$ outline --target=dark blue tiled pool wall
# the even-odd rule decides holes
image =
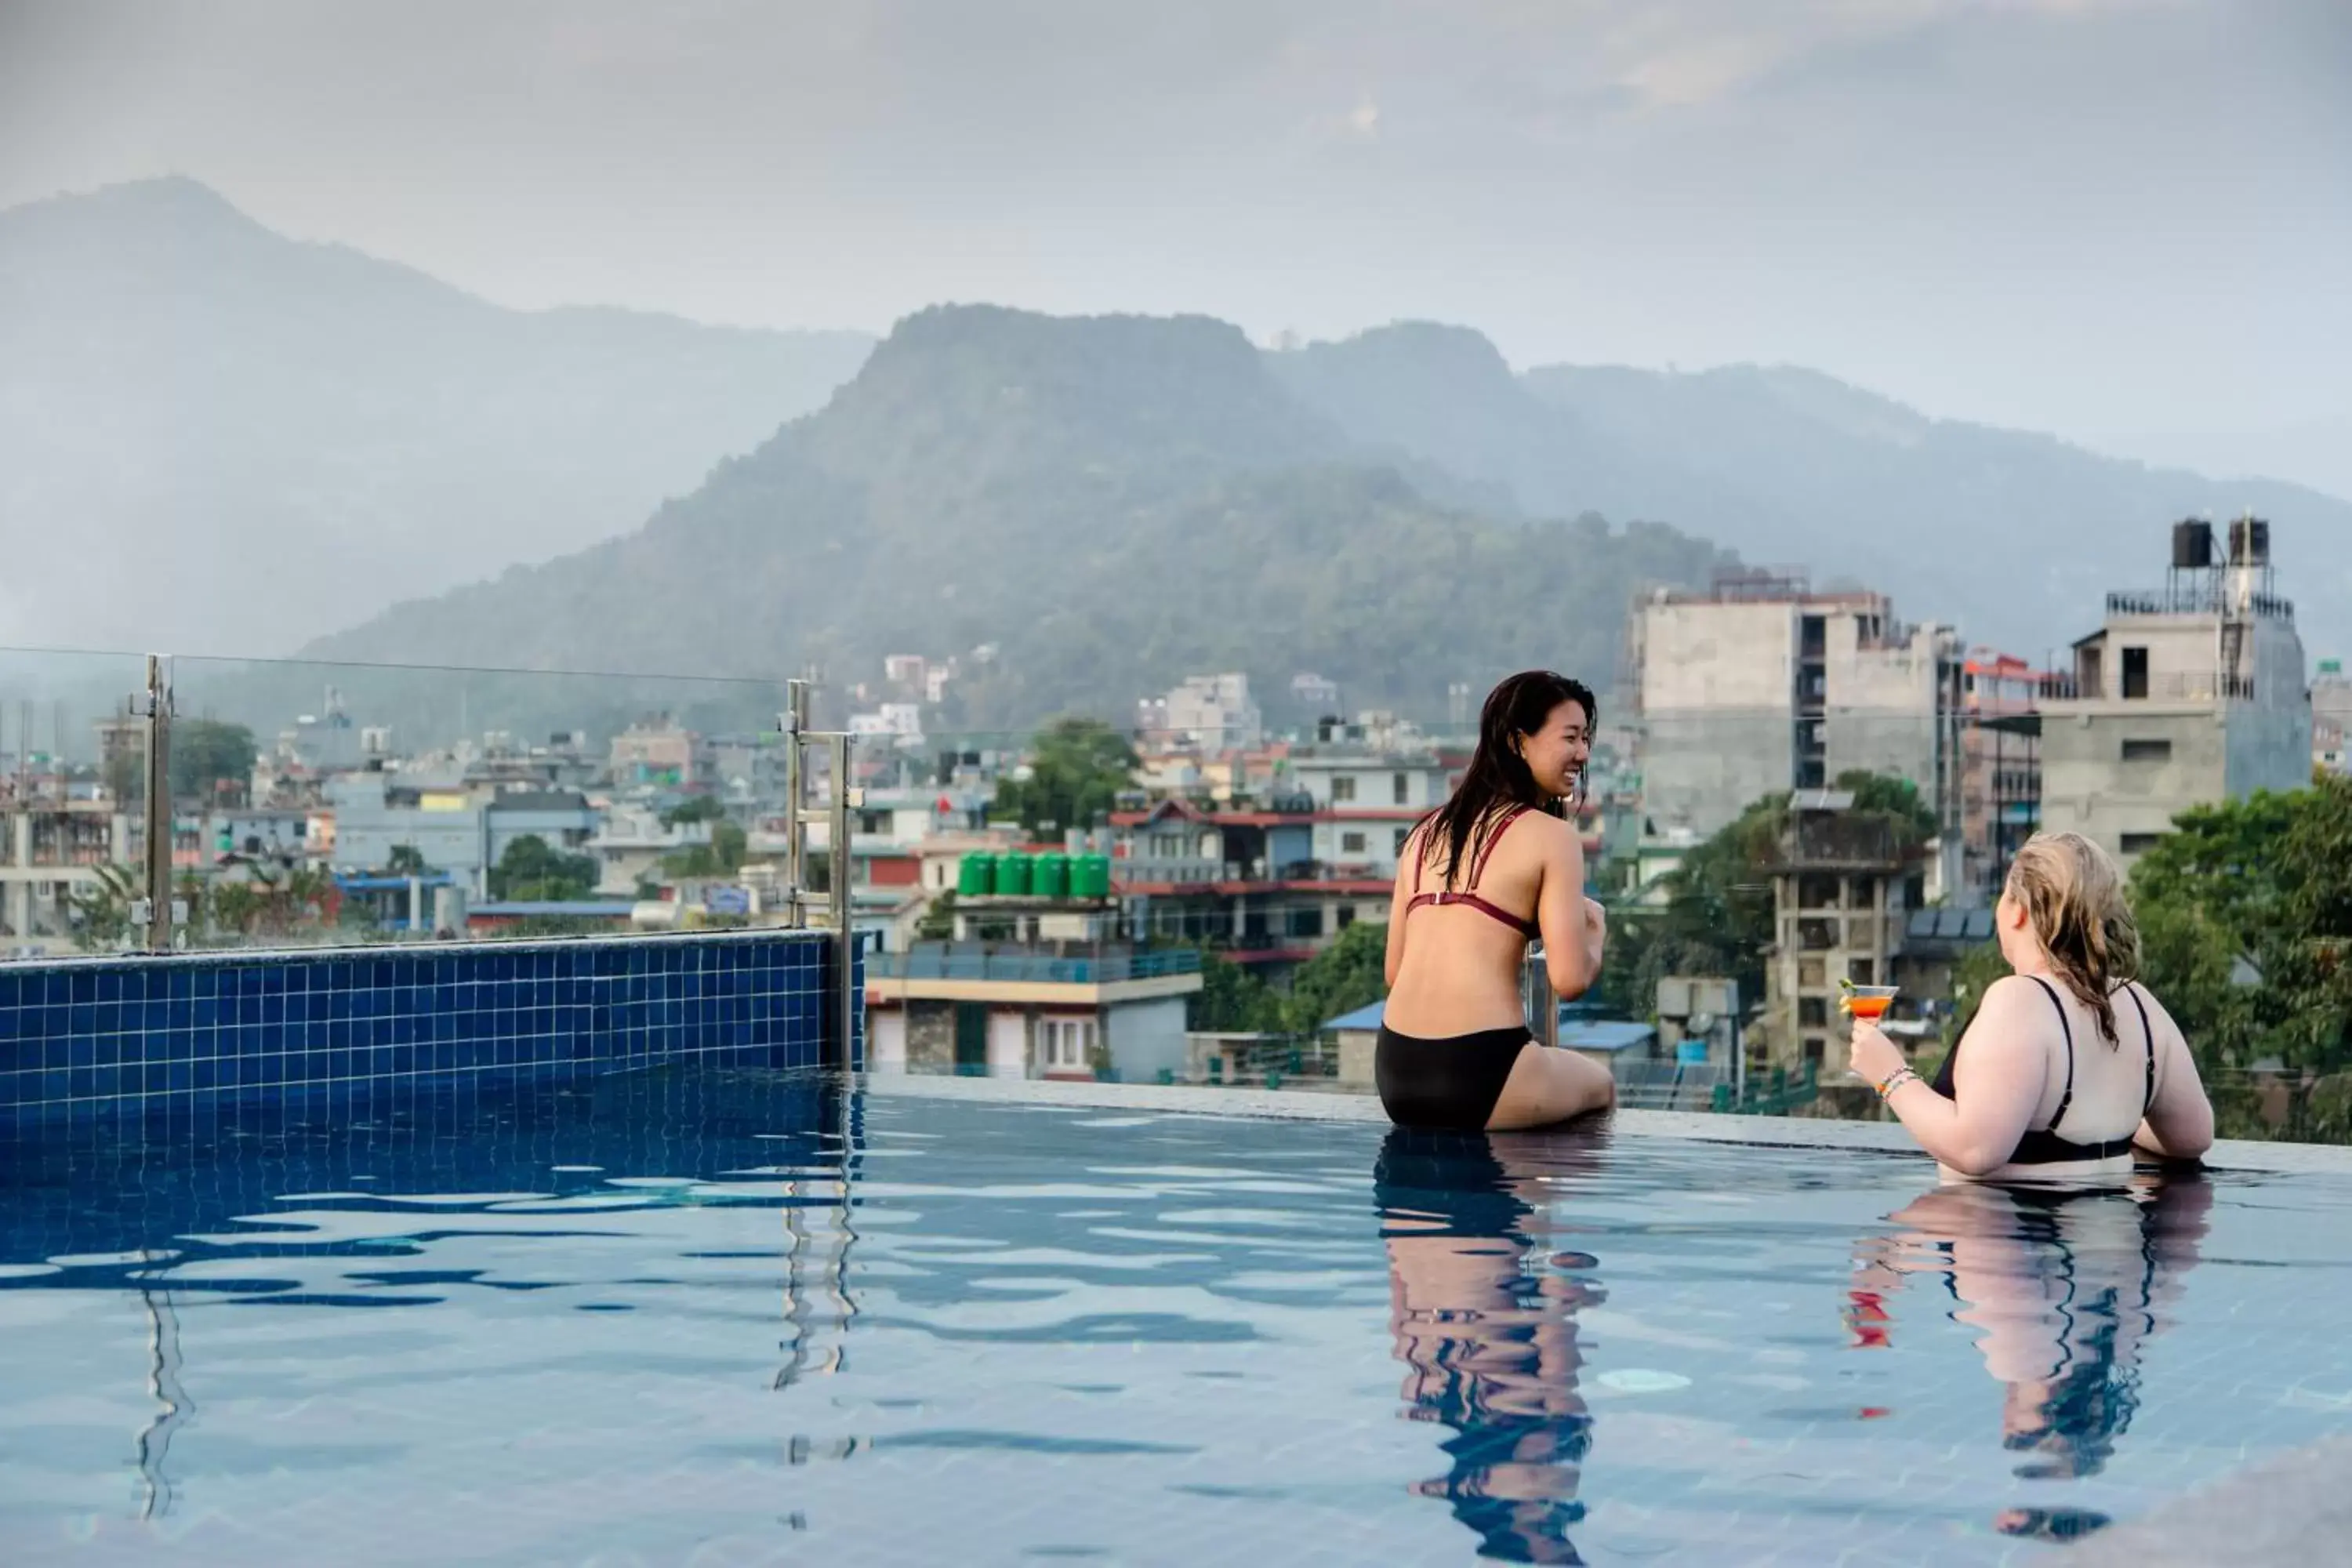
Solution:
[[[0,1121],[111,1109],[165,1109],[173,1102],[485,1075],[565,1078],[688,1061],[786,1068],[824,1063],[835,945],[823,932],[766,933],[219,955],[177,955],[0,965]]]

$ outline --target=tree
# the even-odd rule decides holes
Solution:
[[[170,733],[168,764],[170,787],[174,799],[211,798],[224,783],[248,784],[257,753],[252,731],[245,725],[200,719],[174,721]]]
[[[675,827],[684,825],[721,822],[726,816],[725,805],[716,796],[704,795],[692,797],[663,813],[660,819],[665,826]]]
[[[111,863],[94,867],[95,882],[72,890],[68,901],[74,925],[74,942],[84,952],[119,947],[130,935],[131,904],[143,895],[131,868]]]
[[[510,841],[488,876],[490,896],[497,900],[564,901],[590,897],[598,879],[598,868],[593,857],[559,853],[537,835],[526,835]]]
[[[1327,1020],[1381,1000],[1386,994],[1385,963],[1387,928],[1384,922],[1359,921],[1349,926],[1329,945],[1297,969],[1281,1009],[1282,1021],[1292,1033],[1311,1034]]]
[[[2132,894],[2142,931],[2144,976],[2183,1027],[2203,1071],[2223,1074],[2269,1061],[2306,1073],[2334,1073],[2352,1066],[2352,778],[2321,773],[2311,787],[2186,811],[2133,869]]]
[[[400,844],[391,847],[385,870],[388,875],[398,877],[419,877],[428,874],[429,868],[420,850],[413,845]]]
[[[664,872],[677,879],[709,879],[732,876],[742,867],[748,853],[748,835],[739,824],[719,820],[712,826],[710,843],[695,845],[665,858],[663,864]],[[816,857],[811,856],[812,868]]]
[[[1010,777],[1000,783],[994,804],[997,814],[1015,817],[1034,833],[1048,823],[1063,827],[1087,825],[1110,809],[1120,793],[1131,787],[1139,759],[1128,740],[1101,721],[1074,717],[1055,719],[1038,738],[1025,777]]]
[[[1286,1024],[1284,1000],[1254,972],[1205,948],[1201,957],[1202,989],[1188,1001],[1188,1027],[1195,1031],[1216,1033],[1280,1032]]]
[[[950,939],[953,933],[956,895],[950,889],[938,892],[926,907],[918,922],[915,934],[919,941],[943,941]]]

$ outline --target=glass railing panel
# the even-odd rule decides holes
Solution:
[[[134,654],[0,648],[0,960],[120,950],[139,943],[146,934],[133,925],[134,906],[145,897],[145,723],[139,711],[147,687],[147,659]]]

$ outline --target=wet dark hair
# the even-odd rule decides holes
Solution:
[[[1507,677],[1490,692],[1481,710],[1479,740],[1465,775],[1448,801],[1422,820],[1415,831],[1425,831],[1421,853],[1425,854],[1429,837],[1442,836],[1446,847],[1444,882],[1453,886],[1467,852],[1474,862],[1505,812],[1516,807],[1564,816],[1559,802],[1542,794],[1518,748],[1519,738],[1536,733],[1557,708],[1572,701],[1583,709],[1588,729],[1597,723],[1597,702],[1591,689],[1574,679],[1548,670],[1530,670]]]

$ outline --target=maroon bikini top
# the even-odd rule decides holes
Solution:
[[[1467,905],[1516,930],[1531,941],[1540,937],[1540,929],[1533,918],[1522,919],[1479,897],[1475,890],[1489,858],[1506,830],[1528,809],[1519,805],[1509,810],[1496,825],[1474,860],[1466,889],[1460,891],[1447,890],[1427,893],[1420,891],[1423,874],[1422,857],[1416,856],[1412,894],[1406,908],[1407,913],[1424,905]]]

